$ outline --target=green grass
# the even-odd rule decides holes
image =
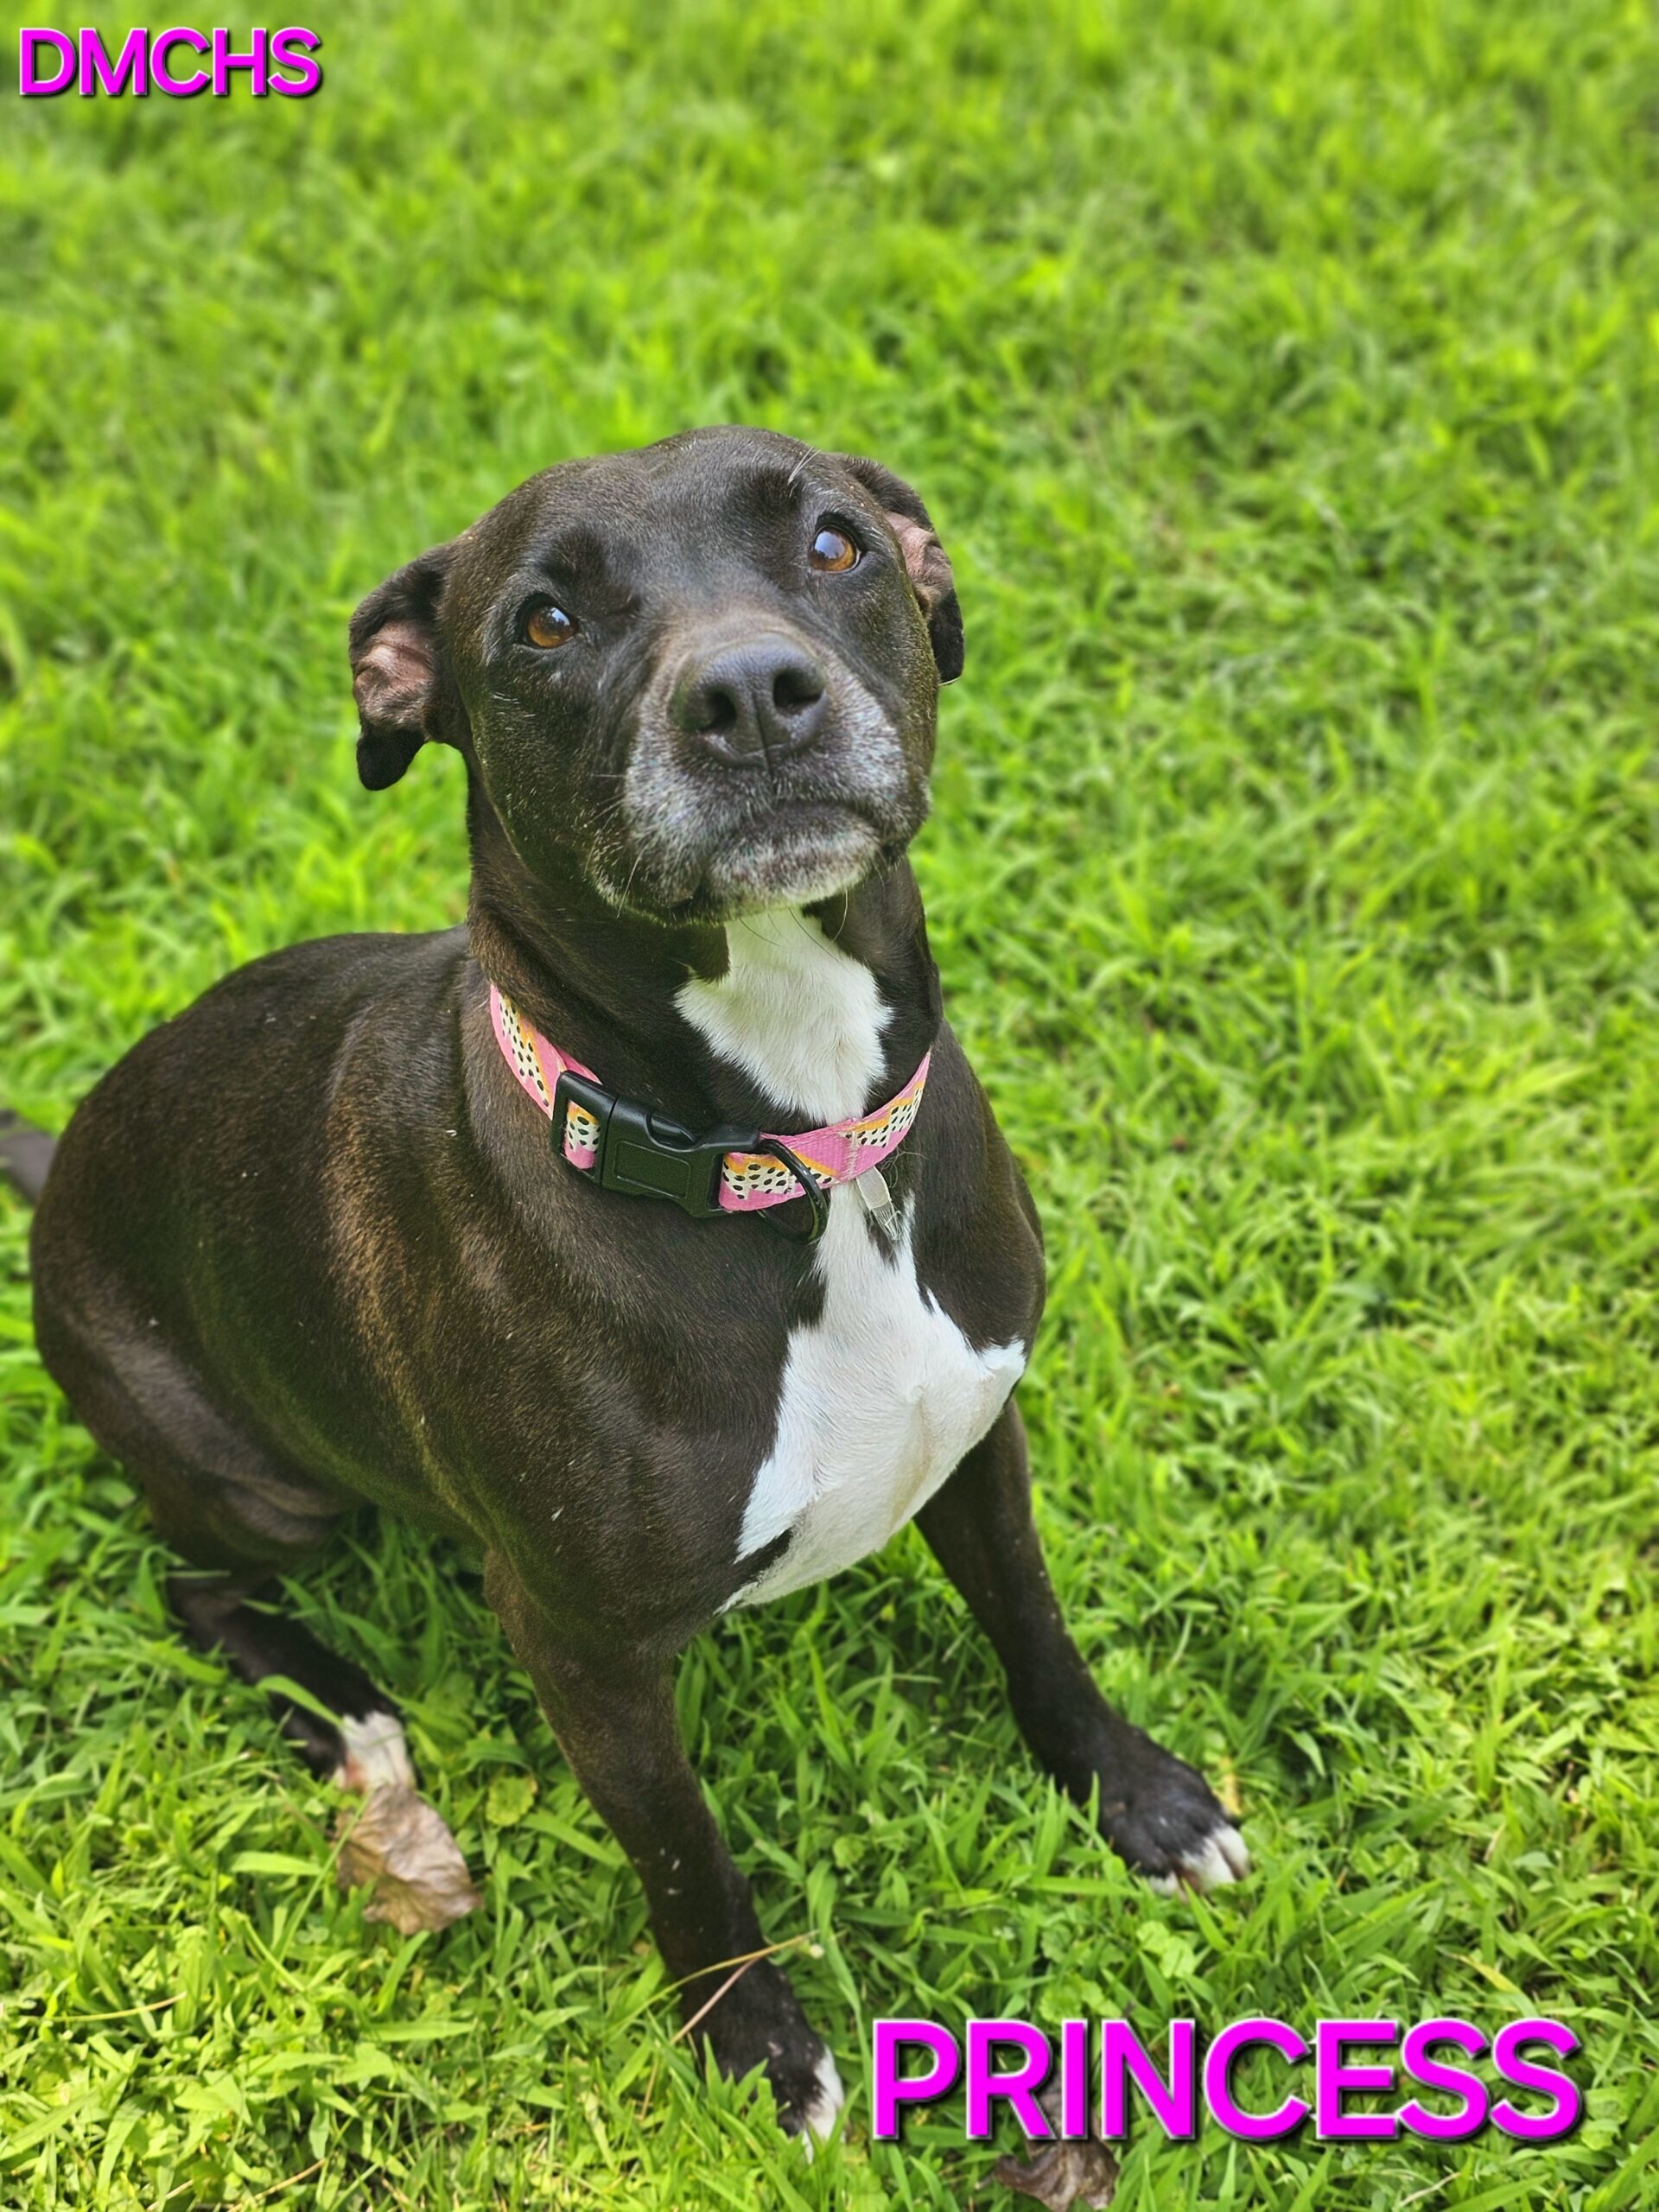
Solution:
[[[575,0],[556,10],[316,8],[328,83],[311,102],[10,102],[0,164],[5,357],[0,450],[0,1093],[54,1127],[105,1065],[235,962],[310,934],[452,921],[465,895],[457,765],[435,754],[378,798],[356,787],[342,644],[354,599],[547,461],[734,418],[881,455],[934,504],[963,587],[969,671],[944,702],[936,813],[916,854],[952,1007],[1046,1215],[1054,1296],[1027,1384],[1043,1525],[1071,1617],[1110,1695],[1241,1794],[1261,1873],[1201,1906],[1143,1895],[1020,1755],[991,1666],[918,1540],[702,1641],[682,1675],[687,1736],[774,1937],[806,1937],[793,1970],[853,2088],[846,2138],[808,2171],[762,2113],[697,2082],[626,1866],[582,1800],[467,1573],[404,1532],[369,1527],[301,1586],[305,1611],[404,1700],[427,1777],[486,1885],[484,1910],[441,1938],[396,1939],[331,1880],[332,1800],[279,1747],[258,1701],[175,1640],[157,1594],[164,1558],[33,1354],[21,1208],[4,1205],[0,1492],[0,2198],[20,2207],[1010,2204],[949,2106],[893,2149],[868,2141],[867,2023],[880,2012],[1280,2016],[1554,2013],[1582,2036],[1589,2121],[1544,2148],[1138,2143],[1119,2208],[1623,2207],[1659,2202],[1656,1251],[1659,1006],[1653,762],[1659,664],[1659,38],[1640,4],[1185,0],[1086,8],[634,6]],[[524,1773],[540,1792],[517,1821],[491,1821],[489,1783]]]

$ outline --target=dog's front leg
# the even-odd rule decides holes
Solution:
[[[485,1586],[585,1793],[624,1847],[645,1887],[655,1935],[670,1974],[678,1984],[682,2012],[728,2075],[737,2079],[764,2064],[785,2126],[826,2134],[843,2100],[833,2059],[809,2025],[786,1976],[770,1959],[754,1957],[765,1946],[747,1886],[711,1816],[680,1739],[670,1662],[642,1661],[625,1651],[584,1658],[563,1643],[519,1576],[498,1552],[486,1560]]]
[[[989,1638],[1006,1669],[1015,1719],[1036,1757],[1072,1796],[1085,1802],[1097,1784],[1101,1831],[1126,1860],[1165,1889],[1184,1882],[1204,1889],[1239,1878],[1249,1869],[1243,1841],[1200,1775],[1115,1712],[1099,1692],[1063,1621],[1032,1518],[1025,1433],[1013,1402],[918,1517],[936,1554]]]

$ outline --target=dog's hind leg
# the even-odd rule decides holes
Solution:
[[[281,1587],[262,1569],[176,1573],[168,1579],[168,1597],[175,1614],[200,1649],[221,1654],[238,1675],[251,1684],[266,1684],[282,1730],[296,1744],[314,1773],[365,1799],[362,1813],[342,1823],[339,1874],[343,1884],[371,1885],[365,1916],[391,1922],[404,1933],[444,1927],[480,1902],[458,1846],[439,1813],[419,1795],[397,1706],[358,1667],[332,1653],[282,1606]]]
[[[255,1685],[276,1675],[289,1681],[334,1717],[331,1720],[279,1688],[270,1693],[280,1726],[315,1775],[364,1794],[382,1786],[413,1789],[415,1779],[397,1706],[357,1666],[329,1651],[303,1624],[281,1611],[281,1586],[257,1569],[244,1573],[194,1573],[182,1570],[168,1578],[167,1594],[174,1612],[200,1649],[219,1652],[241,1678]]]
[[[442,1926],[478,1904],[459,1850],[439,1814],[418,1796],[397,1706],[355,1666],[331,1653],[285,1610],[276,1577],[315,1555],[341,1518],[365,1501],[286,1455],[239,1407],[235,1389],[211,1389],[190,1304],[168,1268],[138,1270],[112,1224],[123,1222],[118,1202],[73,1146],[53,1160],[49,1141],[0,1116],[0,1172],[40,1201],[32,1245],[37,1339],[43,1359],[88,1429],[144,1494],[156,1532],[188,1565],[168,1577],[168,1599],[182,1627],[201,1649],[219,1652],[248,1683],[266,1684],[280,1725],[314,1771],[366,1801],[340,1842],[341,1879],[374,1885],[366,1916],[391,1921],[404,1931]]]
[[[363,1791],[386,1783],[413,1785],[396,1705],[354,1665],[334,1656],[284,1610],[276,1576],[316,1555],[352,1503],[292,1466],[278,1463],[207,1400],[184,1363],[163,1347],[111,1323],[96,1335],[44,1306],[37,1313],[41,1344],[82,1420],[143,1492],[156,1531],[188,1565],[168,1577],[167,1597],[177,1619],[200,1649],[217,1651],[251,1684],[283,1675],[338,1718],[333,1725],[282,1692],[272,1693],[281,1726],[316,1774]]]
[[[188,1565],[168,1576],[168,1601],[181,1626],[200,1649],[218,1652],[251,1684],[283,1675],[337,1718],[332,1723],[280,1690],[271,1693],[281,1727],[317,1775],[365,1792],[385,1783],[410,1788],[413,1779],[397,1707],[356,1666],[334,1656],[283,1608],[277,1575],[315,1556],[353,1503],[290,1465],[280,1464],[207,1398],[183,1360],[132,1324],[114,1300],[90,1302],[95,1325],[77,1305],[37,1295],[37,1329],[43,1353],[84,1422],[144,1495],[156,1530]]]

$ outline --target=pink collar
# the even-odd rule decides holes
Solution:
[[[561,1149],[569,1165],[608,1188],[671,1198],[697,1217],[773,1208],[803,1195],[797,1164],[812,1178],[814,1223],[821,1229],[824,1213],[821,1192],[874,1170],[901,1142],[914,1122],[925,1084],[931,1053],[893,1100],[869,1114],[787,1136],[722,1128],[700,1138],[633,1103],[605,1092],[591,1071],[544,1039],[493,982],[489,1001],[497,1043],[520,1084],[550,1122],[563,1115]]]

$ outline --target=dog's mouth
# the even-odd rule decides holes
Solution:
[[[786,802],[712,850],[702,863],[699,889],[706,899],[732,913],[756,906],[803,905],[851,889],[882,860],[883,841],[874,824],[861,813],[843,804],[813,799]]]
[[[902,853],[907,836],[883,829],[868,810],[848,802],[816,798],[781,798],[773,806],[725,830],[693,836],[649,839],[632,861],[619,904],[662,921],[719,922],[781,906],[804,906],[847,892]]]

